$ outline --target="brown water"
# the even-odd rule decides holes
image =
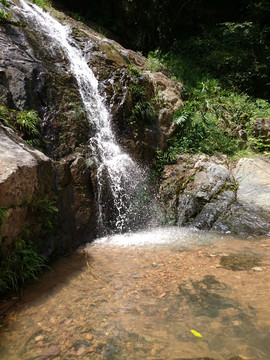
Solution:
[[[76,252],[71,256],[61,260],[37,282],[28,287],[24,292],[23,298],[5,315],[0,331],[0,360],[37,359],[126,359],[177,360],[181,359],[270,360],[270,238],[245,239],[219,236],[211,233],[176,229],[165,229],[104,239],[88,247],[86,258],[83,252]],[[190,330],[198,331],[203,337],[194,336]]]

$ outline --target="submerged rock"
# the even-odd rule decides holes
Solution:
[[[221,266],[229,270],[237,271],[244,270],[259,269],[257,268],[262,269],[257,266],[261,263],[261,258],[258,256],[250,254],[231,254],[233,255],[223,256],[221,257],[220,262]]]

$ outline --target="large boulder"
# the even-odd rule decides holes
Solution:
[[[40,225],[45,220],[41,218],[36,219],[29,209],[31,202],[46,198],[52,195],[53,183],[53,173],[52,162],[49,158],[39,151],[32,148],[23,141],[10,129],[0,125],[0,206],[4,214],[4,219],[0,231],[0,245],[7,245],[13,242],[24,230],[30,226]],[[32,224],[37,221],[40,224]]]
[[[43,243],[41,247],[45,254],[62,253],[74,248],[84,241],[88,241],[96,237],[96,207],[94,199],[94,172],[82,155],[77,154],[69,155],[58,162],[54,162],[41,152],[29,146],[9,128],[0,125],[0,208],[4,216],[0,229],[0,246],[8,246],[19,238],[24,236],[27,231],[31,230],[31,237],[36,236],[37,242]],[[52,233],[41,230],[48,219],[53,224]],[[53,214],[48,213],[52,207],[59,210]],[[50,219],[46,218],[49,214]]]
[[[241,158],[237,163],[235,167],[232,172],[235,179],[238,183],[237,198],[238,203],[244,206],[253,206],[257,209],[259,208],[263,211],[270,212],[270,160],[266,158],[257,158],[253,159],[249,158]]]
[[[180,155],[176,164],[165,166],[159,191],[159,199],[163,213],[163,221],[173,224],[194,226],[201,229],[211,229],[244,234],[270,234],[270,162],[268,158],[241,159],[235,164],[229,162],[226,156],[210,157],[203,155]]]

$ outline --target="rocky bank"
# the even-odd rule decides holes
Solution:
[[[210,157],[203,155],[180,155],[176,164],[165,166],[159,191],[159,199],[163,214],[163,222],[180,226],[187,225],[196,227],[200,229],[210,229],[247,235],[270,235],[270,161],[267,157],[249,158],[242,158],[235,162],[230,162],[224,154],[219,157]]]

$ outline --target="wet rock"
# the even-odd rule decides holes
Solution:
[[[254,207],[244,207],[240,205],[235,202],[227,209],[227,211],[221,214],[214,224],[212,228],[214,230],[220,231],[228,233],[237,233],[243,235],[270,235],[270,215],[268,212],[262,211],[259,209],[254,209]]]
[[[193,226],[194,226],[200,229],[211,229],[219,217],[226,212],[229,207],[235,200],[235,193],[232,191],[224,191],[215,198],[205,205],[201,211],[196,217],[193,222]]]
[[[84,156],[74,154],[66,157],[55,164],[55,177],[57,184],[57,193],[59,200],[58,204],[59,208],[59,231],[65,240],[63,244],[65,248],[69,248],[77,246],[84,241],[88,240],[96,236],[96,228],[97,216],[96,203],[94,197],[94,180],[92,171]]]
[[[226,159],[220,159],[212,157],[181,155],[178,160],[176,165],[170,165],[165,167],[163,174],[163,181],[160,187],[160,198],[165,207],[166,216],[168,217],[168,211],[175,215],[170,215],[178,225],[184,225],[189,224],[203,228],[211,228],[218,216],[227,208],[234,198],[233,192],[228,192],[223,195],[220,191],[228,189],[233,185],[233,179],[226,164]]]
[[[222,256],[220,260],[220,262],[221,266],[227,269],[236,271],[245,270],[249,270],[255,268],[257,268],[261,261],[260,257],[256,256],[257,255],[243,254],[236,254],[234,255]]]
[[[48,348],[42,351],[41,356],[42,359],[44,360],[51,359],[59,355],[61,350],[60,351],[60,347],[56,345],[53,345]]]
[[[78,41],[88,60],[89,65],[100,82],[100,89],[109,107],[113,122],[113,125],[121,143],[129,152],[140,161],[147,163],[153,161],[156,155],[156,150],[165,148],[167,139],[176,131],[177,127],[173,120],[173,116],[175,111],[183,106],[181,95],[183,88],[182,84],[174,82],[162,73],[149,71],[145,57],[131,50],[126,49],[116,42],[107,38],[80,24],[79,28],[75,32],[76,34],[75,39]],[[152,108],[152,115],[143,116],[143,109],[145,106],[149,108],[150,103]],[[140,89],[142,95],[138,98],[133,91],[135,89]],[[142,106],[142,112],[138,112],[134,114],[134,108]],[[79,26],[72,20],[74,28]]]
[[[1,88],[0,93],[4,103],[9,107],[15,107],[21,110],[26,108],[30,109],[39,107],[43,104],[47,94],[46,93],[45,85],[46,71],[42,64],[36,57],[33,49],[29,45],[26,33],[22,28],[11,26],[5,27],[1,26],[0,31],[0,66],[1,70],[0,81]]]

